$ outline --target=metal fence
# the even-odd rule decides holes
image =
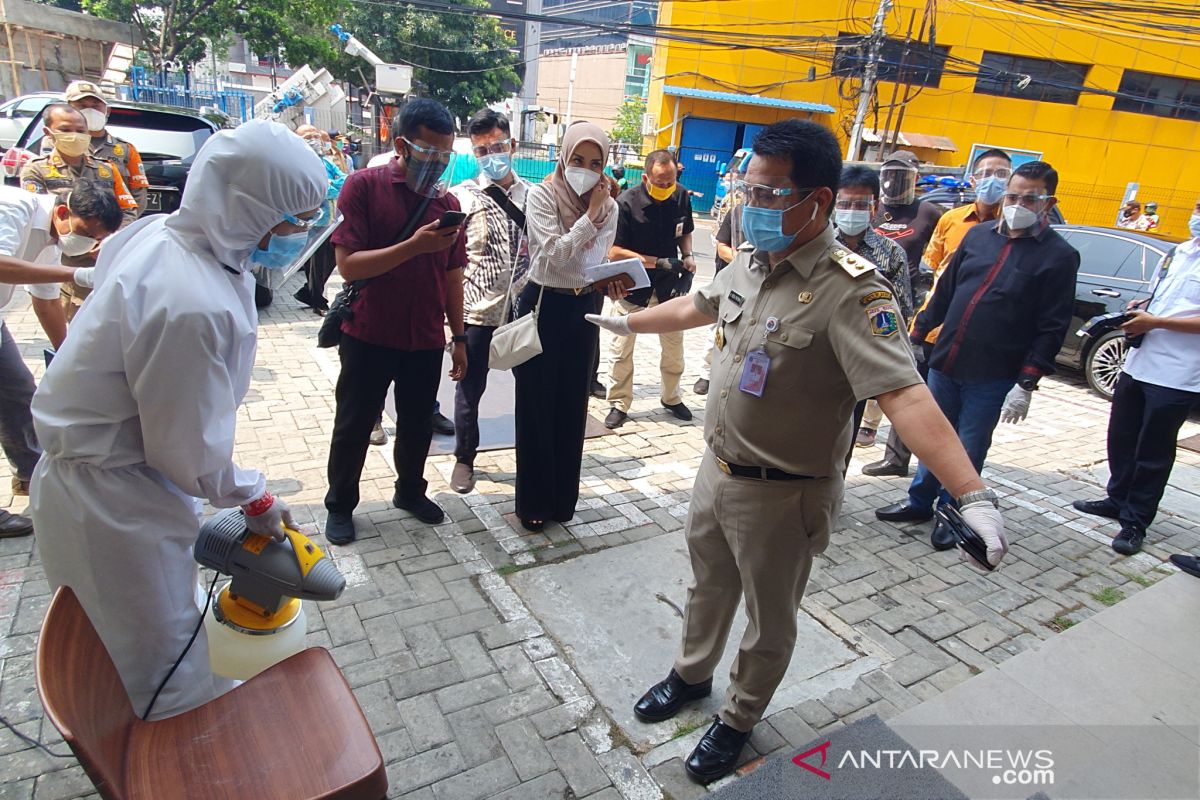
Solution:
[[[1059,184],[1056,192],[1061,210],[1066,220],[1071,223],[1110,226],[1115,225],[1125,192],[1125,186],[1064,182]],[[1168,187],[1141,186],[1138,191],[1138,200],[1144,205],[1148,202],[1157,202],[1160,224],[1155,233],[1182,240],[1188,238],[1188,219],[1198,199],[1194,191]]]
[[[133,67],[130,72],[130,83],[128,89],[128,100],[196,109],[206,106],[216,107],[235,121],[243,122],[253,118],[254,98],[248,92],[220,88],[216,82],[209,79],[199,79],[187,72],[181,74],[164,71],[154,72],[141,67]]]

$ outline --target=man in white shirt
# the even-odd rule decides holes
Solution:
[[[27,283],[36,315],[55,349],[65,339],[66,323],[58,282],[85,280],[89,269],[60,266],[61,254],[90,252],[97,242],[121,226],[122,212],[113,193],[99,184],[80,182],[66,198],[52,194],[35,194],[16,187],[0,187],[0,444],[13,472],[12,487],[13,495],[27,495],[29,481],[40,454],[29,408],[36,384],[3,320],[2,309],[11,303],[18,284]],[[0,509],[0,538],[29,535],[34,531],[30,519]]]
[[[1130,305],[1131,318],[1122,327],[1131,340],[1122,371],[1115,389],[1108,430],[1107,447],[1111,475],[1105,499],[1072,503],[1081,512],[1119,520],[1122,529],[1111,545],[1120,554],[1131,555],[1140,551],[1148,525],[1153,521],[1173,467],[1179,430],[1200,399],[1200,201],[1188,222],[1192,239],[1182,243],[1161,260],[1151,283],[1151,299]]]

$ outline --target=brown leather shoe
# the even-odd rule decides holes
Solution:
[[[12,489],[12,494],[15,496],[29,496],[30,481],[26,480],[22,480],[15,476],[14,476],[11,483]]]
[[[456,492],[461,494],[465,494],[470,492],[474,489],[476,482],[474,471],[471,465],[460,462],[456,462],[451,475],[450,484],[452,489]]]

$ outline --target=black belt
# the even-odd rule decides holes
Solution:
[[[589,285],[584,287],[576,288],[565,288],[545,286],[539,287],[546,291],[571,296],[579,296],[588,294],[594,291],[593,287]]]
[[[805,480],[813,479],[813,476],[793,474],[773,467],[755,467],[733,464],[714,456],[721,471],[727,474],[740,477],[763,480],[782,481]]]

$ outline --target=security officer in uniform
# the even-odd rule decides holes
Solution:
[[[54,193],[66,198],[77,180],[89,180],[112,189],[123,212],[122,228],[135,220],[139,212],[137,202],[130,193],[119,171],[109,162],[97,158],[89,154],[92,138],[89,134],[86,119],[80,111],[66,104],[56,103],[46,107],[43,118],[45,135],[53,144],[53,149],[47,154],[29,161],[22,170],[20,180],[24,189],[37,193]],[[90,290],[71,282],[62,286],[62,294],[67,320],[71,321]],[[63,266],[78,267],[94,267],[97,250],[80,256],[62,256]]]
[[[857,399],[875,398],[913,448],[952,488],[967,522],[987,544],[987,560],[995,567],[1008,549],[994,493],[985,488],[950,426],[918,375],[890,286],[870,263],[836,243],[829,219],[841,171],[840,147],[830,130],[816,123],[792,119],[769,126],[754,140],[754,155],[739,189],[744,193],[743,230],[749,243],[739,248],[734,262],[701,291],[630,316],[588,318],[617,334],[675,331],[717,323],[705,436],[708,447],[695,482],[685,534],[695,578],[688,591],[681,648],[667,678],[650,689],[634,707],[639,718],[649,721],[669,720],[686,702],[708,696],[741,595],[745,596],[749,623],[730,673],[730,685],[718,716],[684,764],[694,780],[706,783],[730,772],[788,668],[795,641],[796,616],[814,556],[826,548],[840,509],[852,410]]]
[[[132,143],[115,136],[106,130],[109,111],[108,106],[96,85],[87,81],[74,81],[66,88],[65,95],[68,104],[80,111],[85,118],[91,139],[90,153],[94,158],[108,162],[116,168],[138,206],[138,216],[144,213],[147,207],[149,184],[140,154]]]

